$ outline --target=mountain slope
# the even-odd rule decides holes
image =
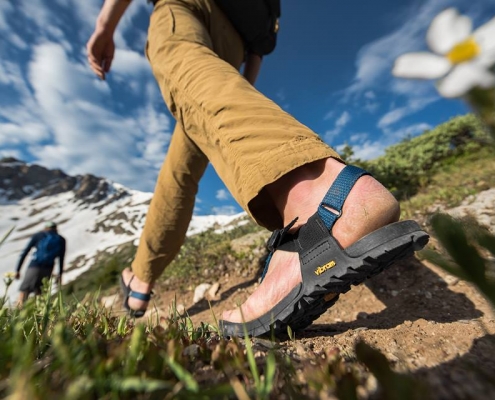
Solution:
[[[93,265],[96,254],[103,251],[110,252],[119,245],[130,242],[137,242],[143,227],[148,207],[152,194],[131,190],[108,180],[90,175],[69,176],[60,170],[51,170],[35,164],[28,164],[12,158],[0,160],[0,236],[4,235],[10,228],[15,227],[12,233],[0,248],[0,275],[15,270],[19,256],[32,234],[42,229],[45,221],[52,220],[58,224],[60,234],[66,238],[67,242],[64,283],[70,282]],[[212,227],[223,227],[246,214],[236,215],[193,216],[187,235],[201,232]],[[17,294],[19,282],[15,282],[9,290],[9,294],[12,300]],[[3,278],[0,282],[0,296],[4,291]],[[28,258],[24,264],[21,273],[25,271],[29,262]]]

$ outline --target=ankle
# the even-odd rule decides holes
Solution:
[[[154,284],[155,283],[151,283],[143,281],[136,275],[133,272],[130,268],[125,268],[123,274],[124,280],[128,285],[130,281],[130,287],[133,291],[143,293],[150,293],[153,288]]]
[[[334,158],[330,158],[312,163],[298,168],[267,187],[267,189],[283,218],[284,226],[288,225],[295,217],[299,219],[291,230],[296,230],[305,223],[315,213],[326,193],[344,167],[346,166]],[[366,175],[357,180],[343,206],[342,217],[338,219],[332,231],[334,235],[343,247],[348,246],[365,235],[381,227],[398,220],[400,213],[399,203],[385,187],[371,176]]]
[[[302,166],[290,172],[275,182],[266,187],[267,191],[283,219],[283,225],[286,226],[295,218],[299,218],[292,230],[294,230],[303,225],[316,210],[328,189],[341,171],[346,166],[341,161],[331,158],[316,161]]]
[[[400,214],[400,207],[399,203],[389,191],[381,184],[377,180],[370,176],[364,176],[358,180],[350,193],[343,206],[342,215],[335,224],[332,231],[335,237],[344,248],[358,240],[367,234],[372,232],[384,226],[399,220]]]

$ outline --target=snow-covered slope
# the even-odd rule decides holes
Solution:
[[[59,233],[67,239],[66,269],[72,269],[64,274],[64,284],[76,278],[93,264],[95,255],[101,251],[112,251],[119,245],[130,242],[137,243],[143,227],[148,207],[152,194],[134,191],[104,179],[91,176],[70,177],[57,170],[47,170],[40,166],[30,165],[12,159],[0,161],[0,238],[14,226],[13,232],[0,247],[0,275],[1,279],[6,272],[15,271],[19,256],[33,234],[43,229],[45,221],[55,221],[58,225]],[[189,227],[188,235],[201,232],[212,227],[224,227],[243,217],[245,213],[234,215],[194,216]],[[20,282],[15,281],[9,289],[9,298],[15,300]],[[4,280],[0,279],[0,297],[5,292]],[[42,173],[43,179],[33,176],[33,169]],[[29,255],[23,266],[21,274],[26,270],[29,260]]]

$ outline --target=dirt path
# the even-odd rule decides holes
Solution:
[[[335,305],[305,330],[297,334],[295,342],[287,341],[286,346],[301,346],[311,352],[317,353],[325,349],[335,347],[345,354],[352,354],[356,340],[363,340],[381,351],[393,365],[396,371],[411,373],[424,379],[434,390],[434,397],[440,399],[495,399],[495,385],[489,384],[495,375],[495,314],[486,301],[470,284],[449,275],[432,265],[411,258],[396,265],[343,295]],[[179,292],[163,292],[154,300],[162,309],[173,302],[175,295],[178,303],[184,305],[196,327],[201,321],[213,323],[212,310],[218,318],[223,311],[244,300],[256,288],[252,282],[254,275],[247,278],[221,278],[220,300],[213,301],[211,310],[206,300],[193,305],[193,291]]]
[[[495,399],[495,313],[486,300],[469,284],[444,272],[436,267],[413,257],[396,264],[381,274],[341,296],[337,303],[304,331],[297,333],[296,341],[286,341],[285,345],[307,353],[308,357],[326,349],[337,348],[344,354],[352,355],[355,342],[360,339],[377,348],[386,356],[396,371],[403,372],[417,376],[431,388],[434,399]],[[166,310],[176,297],[177,304],[183,305],[196,327],[201,321],[213,323],[212,310],[218,318],[223,310],[232,308],[246,299],[256,286],[257,277],[254,272],[247,276],[224,276],[219,279],[220,288],[216,300],[211,301],[212,309],[205,299],[193,305],[193,290],[180,292],[156,290],[155,303],[159,309]],[[487,193],[480,196],[483,205],[476,204],[476,199],[470,199],[471,205],[462,205],[471,214],[492,215],[495,208],[495,190],[492,190],[491,201],[487,201]]]

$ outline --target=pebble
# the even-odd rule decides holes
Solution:
[[[196,344],[192,344],[184,348],[183,352],[182,352],[184,356],[196,357],[199,353],[199,350],[200,346]]]
[[[193,302],[195,304],[204,299],[205,295],[207,291],[212,285],[208,283],[202,283],[196,287],[194,291]]]

